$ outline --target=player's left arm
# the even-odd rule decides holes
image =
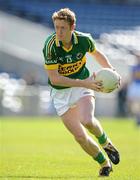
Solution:
[[[91,35],[90,33],[87,37],[87,44],[88,50],[87,50],[89,54],[90,52],[91,56],[92,54],[95,59],[102,67],[107,68],[115,69],[111,64],[108,59],[102,52],[97,49],[95,44],[96,44],[94,40]]]
[[[92,52],[89,53],[92,54],[95,59],[102,67],[106,68],[110,68],[114,70],[116,69],[111,65],[111,64],[108,59],[102,52],[97,49]]]
[[[104,68],[110,68],[114,70],[115,72],[115,69],[112,65],[108,59],[101,51],[96,48],[95,42],[91,35],[89,34],[88,38],[87,39],[88,44],[87,42],[88,46],[88,53],[90,53],[99,64]],[[121,80],[121,76],[118,74],[120,77],[120,82]]]
[[[100,51],[96,49],[97,50],[95,50],[92,52],[91,53],[96,60],[102,67],[106,68],[110,68],[114,71],[117,71],[115,69],[111,64],[106,56]],[[119,73],[118,72],[119,80],[119,86],[121,83],[121,77]]]

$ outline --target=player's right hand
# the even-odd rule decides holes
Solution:
[[[102,87],[102,82],[100,81],[96,81],[95,79],[96,75],[94,72],[93,75],[90,77],[86,79],[85,80],[85,87],[89,89],[91,89],[98,92],[102,92],[103,86]]]

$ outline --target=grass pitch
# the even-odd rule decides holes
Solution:
[[[53,180],[70,180],[83,180],[99,180],[98,176],[99,166],[91,157],[86,154],[74,140],[72,136],[66,129],[62,123],[60,119],[50,118],[49,117],[43,118],[33,118],[31,117],[27,118],[23,117],[9,118],[0,118],[0,179],[11,180],[19,180],[28,179],[37,180],[42,179]],[[116,180],[140,180],[140,128],[137,128],[132,120],[123,119],[113,120],[108,120],[102,119],[101,123],[108,135],[112,140],[119,150],[121,155],[121,161],[119,165],[113,165],[113,171],[109,178],[105,178],[103,179]]]

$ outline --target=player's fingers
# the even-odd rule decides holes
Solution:
[[[113,91],[115,89],[110,89],[110,91],[109,89],[107,93],[109,93]]]
[[[95,91],[100,92],[103,90],[100,88],[94,88]]]
[[[103,90],[103,86],[100,84],[98,84],[97,82],[93,84],[93,88],[95,91],[99,91],[98,92]]]
[[[121,79],[122,79],[120,75],[119,76],[119,87],[121,84]]]
[[[95,84],[101,86],[102,86],[103,82],[102,84],[102,81],[94,81]]]
[[[100,84],[101,83],[95,82],[91,85],[95,88],[101,88],[103,86]]]
[[[116,83],[115,85],[117,89],[118,88],[120,87],[120,83]]]

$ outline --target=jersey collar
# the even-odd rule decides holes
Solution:
[[[78,40],[75,30],[72,35],[72,37],[74,44],[78,44]]]
[[[72,35],[72,41],[74,44],[78,44],[78,40],[77,36],[75,32],[73,32]],[[56,37],[56,41],[55,39],[56,43],[57,48],[58,47],[62,46],[62,42],[58,40],[57,35]]]

